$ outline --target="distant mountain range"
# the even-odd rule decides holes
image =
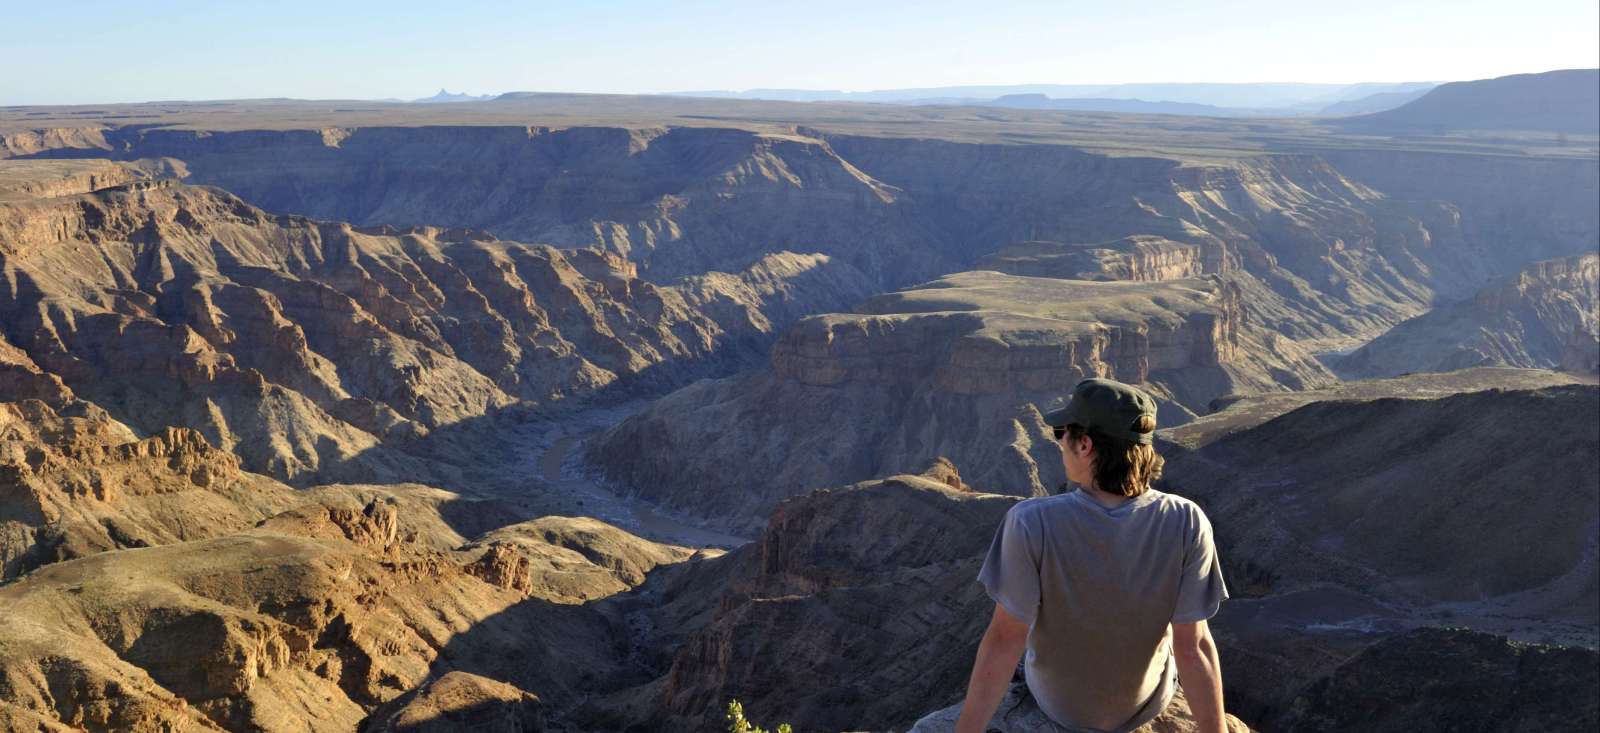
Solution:
[[[1440,86],[1408,104],[1374,114],[1351,118],[1339,123],[1351,129],[1393,130],[1398,132],[1433,129],[1529,130],[1600,135],[1600,69],[1572,69],[1533,74],[1520,74],[1485,80],[1449,83]]]
[[[939,87],[850,92],[834,90],[760,89],[741,91],[698,91],[674,93],[679,96],[797,101],[846,101],[900,104],[982,105],[1016,108],[1218,116],[1282,116],[1360,114],[1403,104],[1437,85],[1434,81],[1399,83],[1318,84],[1302,83],[1057,85],[1051,84]],[[1359,103],[1355,108],[1340,108],[1347,103]]]
[[[414,103],[447,103],[462,102],[483,101],[495,99],[499,95],[489,94],[475,96],[463,93],[451,93],[442,87],[436,95],[412,100],[408,100]]]
[[[1432,82],[1333,84],[1288,83],[1210,84],[1031,85],[940,87],[851,92],[828,90],[760,89],[741,91],[700,91],[660,95],[804,102],[842,101],[904,105],[980,106],[997,108],[1216,117],[1316,117],[1343,118],[1328,121],[1352,130],[1399,134],[1456,129],[1522,130],[1600,135],[1600,69],[1577,69],[1439,84]],[[449,103],[521,98],[527,93],[476,96],[444,90],[413,103]]]
[[[1339,117],[1374,113],[1402,106],[1419,98],[1431,91],[1432,87],[1408,91],[1382,92],[1355,99],[1346,100],[1329,105],[1319,112],[1319,116]]]

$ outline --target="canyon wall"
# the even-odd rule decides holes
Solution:
[[[741,271],[767,254],[782,251],[823,253],[865,273],[881,291],[970,268],[982,258],[1023,241],[1049,241],[1094,254],[1087,272],[1134,279],[1245,271],[1264,285],[1246,304],[1264,324],[1315,349],[1344,346],[1422,312],[1438,298],[1463,298],[1489,277],[1508,274],[1528,261],[1591,251],[1600,235],[1592,201],[1600,192],[1595,161],[1493,155],[1328,150],[1234,154],[1205,160],[1156,154],[1105,155],[1057,145],[989,144],[844,135],[809,129],[783,134],[727,128],[454,126],[235,131],[164,128],[45,130],[8,137],[13,155],[180,159],[198,183],[218,185],[267,210],[370,225],[471,227],[521,241],[607,249],[637,262],[644,277],[661,283],[710,270]],[[1105,243],[1168,241],[1158,248]]]
[[[942,456],[967,466],[966,481],[982,490],[1025,496],[1045,493],[1065,481],[1060,455],[1041,419],[1084,377],[1105,376],[1146,385],[1161,399],[1161,421],[1182,423],[1222,394],[1314,386],[1331,382],[1331,374],[1301,352],[1263,347],[1261,339],[1275,338],[1244,322],[1237,289],[1223,277],[1154,283],[1064,281],[971,271],[862,302],[855,313],[809,317],[790,328],[773,348],[768,370],[694,385],[663,398],[586,445],[586,457],[605,478],[673,510],[742,530],[757,526],[778,499],[813,488],[907,471]]]
[[[34,382],[53,379],[145,435],[176,425],[197,430],[213,445],[240,454],[246,467],[285,479],[414,477],[417,463],[387,449],[515,404],[547,405],[567,398],[668,387],[762,353],[773,332],[803,312],[836,309],[872,291],[863,275],[823,255],[773,254],[746,273],[709,273],[682,292],[638,279],[633,264],[611,253],[525,245],[466,230],[366,228],[265,213],[222,191],[164,180],[135,182],[88,193],[0,200],[0,312],[6,344],[37,375],[17,389],[50,389]],[[715,309],[723,325],[696,306]]]
[[[1160,432],[1168,479],[1158,488],[1202,502],[1215,528],[1231,597],[1211,623],[1228,670],[1227,709],[1260,730],[1338,730],[1386,725],[1393,714],[1416,730],[1449,732],[1469,721],[1492,720],[1497,727],[1581,728],[1595,722],[1600,698],[1593,685],[1600,585],[1594,579],[1597,492],[1592,476],[1599,390],[1551,372],[1486,369],[1344,385],[1326,390],[1248,398],[1188,425]],[[629,608],[642,619],[654,678],[591,702],[612,728],[663,722],[686,729],[715,725],[727,699],[740,699],[750,710],[796,723],[797,730],[902,729],[923,714],[959,700],[992,603],[975,578],[996,526],[1016,498],[980,492],[947,460],[920,472],[813,491],[779,502],[756,541],[717,559],[673,566],[652,580]],[[1543,681],[1561,696],[1562,704],[1519,697],[1516,704],[1485,691],[1509,686],[1522,696]],[[1408,695],[1363,691],[1351,679],[1412,679]],[[1507,447],[1506,459],[1483,458],[1484,440]],[[1565,497],[1558,505],[1531,497],[1552,492]],[[1528,428],[1554,425],[1559,437]],[[1373,511],[1400,504],[1414,511]]]
[[[1449,303],[1400,324],[1353,353],[1330,360],[1335,369],[1350,377],[1390,376],[1407,372],[1444,371],[1479,366],[1504,366],[1530,368],[1557,368],[1582,373],[1596,373],[1600,365],[1600,255],[1589,254],[1534,263],[1512,276],[1498,279],[1466,300]]]

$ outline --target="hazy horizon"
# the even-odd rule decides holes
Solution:
[[[1400,7],[1371,0],[1347,2],[1336,9],[1310,9],[1257,0],[1148,4],[1140,9],[1081,7],[1029,0],[976,7],[956,2],[855,4],[824,0],[802,13],[715,0],[659,5],[627,1],[602,8],[555,6],[509,7],[473,0],[444,9],[420,2],[314,4],[297,0],[270,6],[217,6],[186,0],[127,5],[96,0],[69,5],[27,5],[12,9],[0,64],[25,71],[0,79],[0,105],[33,105],[236,99],[415,99],[442,89],[473,94],[531,91],[575,93],[650,94],[763,89],[851,92],[977,86],[1164,84],[1336,84],[1452,81],[1600,66],[1600,10],[1593,1],[1549,0],[1508,9],[1497,3],[1428,1]]]

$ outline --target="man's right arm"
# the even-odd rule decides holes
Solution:
[[[1202,620],[1194,623],[1172,624],[1173,638],[1173,651],[1180,681],[1197,725],[1197,733],[1226,733],[1224,714],[1222,678],[1218,654],[1206,621]]]

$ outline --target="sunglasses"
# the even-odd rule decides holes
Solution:
[[[1052,430],[1054,437],[1057,442],[1061,441],[1068,433],[1068,426],[1052,426]]]

